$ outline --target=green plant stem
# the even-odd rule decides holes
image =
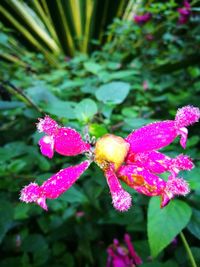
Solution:
[[[184,246],[189,258],[190,262],[191,262],[191,266],[193,267],[197,267],[197,265],[194,258],[190,248],[184,235],[183,232],[180,232],[180,236]]]
[[[12,92],[16,92],[15,93],[25,104],[29,104],[31,106],[40,113],[42,114],[44,113],[42,109],[38,106],[37,105],[37,104],[33,102],[31,98],[26,95],[22,90],[14,85],[8,81],[6,81],[0,80],[3,84],[8,85]]]

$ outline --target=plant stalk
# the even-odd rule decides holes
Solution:
[[[197,267],[197,265],[194,258],[191,250],[183,233],[184,232],[180,232],[180,236],[184,246],[187,253],[192,267]]]
[[[31,98],[26,95],[22,90],[14,85],[8,81],[6,81],[0,80],[3,84],[8,85],[12,92],[15,92],[17,96],[19,96],[21,100],[25,103],[30,105],[31,106],[40,113],[42,114],[44,113],[42,109],[38,106],[37,105],[37,104],[33,102]]]

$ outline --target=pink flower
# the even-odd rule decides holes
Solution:
[[[142,86],[145,92],[149,87],[149,85],[147,80],[144,80]]]
[[[141,259],[137,254],[132,244],[130,235],[129,234],[125,234],[124,237],[124,241],[126,245],[126,248],[125,246],[120,244],[118,240],[116,239],[113,240],[113,244],[109,246],[107,250],[108,256],[107,263],[106,267],[134,267],[137,265],[143,264]]]
[[[155,38],[154,37],[152,34],[146,34],[145,36],[146,40],[151,41]]]
[[[151,19],[152,15],[151,13],[145,13],[142,15],[135,15],[133,19],[134,19],[134,21],[138,24],[145,24],[146,23]]]
[[[178,195],[186,195],[189,191],[189,187],[186,181],[178,176],[179,172],[183,170],[191,170],[193,166],[192,160],[186,155],[181,154],[174,158],[171,158],[156,150],[158,150],[168,145],[178,136],[180,136],[180,143],[183,148],[186,148],[187,135],[188,131],[186,127],[198,121],[200,117],[200,109],[190,106],[186,106],[178,110],[174,120],[170,120],[152,123],[132,132],[125,139],[111,134],[107,134],[100,138],[95,144],[83,141],[81,135],[73,129],[59,126],[54,120],[47,116],[43,119],[39,119],[37,126],[38,130],[47,134],[39,140],[39,144],[42,154],[48,157],[53,157],[54,151],[66,156],[72,156],[85,153],[88,159],[79,164],[61,170],[46,181],[40,187],[37,183],[33,182],[26,186],[22,189],[20,199],[27,203],[34,202],[41,206],[43,209],[47,210],[46,199],[53,199],[57,198],[72,186],[93,161],[103,170],[111,194],[113,206],[119,211],[126,211],[131,207],[132,203],[131,195],[123,189],[120,180],[124,181],[128,185],[140,193],[149,196],[161,196],[161,207],[167,205],[171,199]],[[167,181],[161,179],[158,175],[165,172],[171,173]]]
[[[185,0],[184,3],[184,7],[180,8],[178,8],[179,18],[179,24],[183,24],[187,23],[191,14],[191,7],[189,1]]]

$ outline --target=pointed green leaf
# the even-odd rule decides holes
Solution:
[[[85,62],[84,64],[84,68],[89,72],[90,72],[94,74],[98,74],[102,69],[103,68],[102,65],[98,64],[94,62]]]
[[[106,104],[119,104],[123,102],[127,96],[129,92],[130,88],[130,84],[129,83],[121,82],[111,82],[113,83],[109,83],[102,86],[96,91],[96,98],[100,101],[104,102]]]
[[[199,239],[200,239],[200,211],[196,209],[193,209],[193,212],[191,220],[189,224],[188,225],[188,229],[193,235]]]
[[[5,235],[10,228],[11,228],[13,220],[14,214],[14,212],[12,204],[6,201],[1,200],[0,211],[0,219],[1,217],[0,224],[0,242],[2,241]]]
[[[65,201],[63,202],[74,203],[88,203],[88,199],[86,195],[80,190],[78,186],[76,187],[74,186],[72,187],[63,194],[61,196],[59,199]]]
[[[155,197],[150,199],[148,210],[148,238],[152,256],[155,257],[181,232],[183,228],[185,228],[189,221],[191,216],[192,212],[191,208],[184,202],[179,200],[172,200],[165,208],[161,209],[160,206],[160,199],[157,197]]]
[[[92,119],[95,114],[97,113],[98,109],[96,103],[92,100],[88,98],[81,101],[81,102],[77,104],[75,108],[75,112],[77,119],[78,119],[84,122],[88,122],[88,120]]]

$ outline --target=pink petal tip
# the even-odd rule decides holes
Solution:
[[[174,195],[183,195],[183,196],[187,195],[190,191],[189,185],[188,184],[184,179],[180,178],[176,178],[172,179],[174,178],[168,180],[166,186],[165,191],[172,193]]]
[[[42,194],[41,188],[35,183],[30,183],[29,185],[24,187],[21,191],[20,196],[20,200],[27,203],[35,202],[36,203],[44,209],[46,210],[48,209],[46,203],[46,199]]]
[[[58,127],[58,125],[56,121],[52,119],[48,116],[45,116],[44,119],[39,118],[39,123],[35,124],[37,125],[37,129],[39,132],[43,132],[49,135],[50,135],[54,134]]]
[[[161,208],[165,207],[169,202],[169,201],[177,195],[182,195],[184,196],[190,192],[190,189],[188,184],[184,179],[180,178],[172,178],[167,181],[165,189],[162,195],[161,206]]]
[[[183,107],[179,109],[178,110],[175,119],[175,123],[178,128],[185,127],[195,123],[196,121],[197,123],[200,117],[200,110],[199,108],[188,105],[188,106]]]
[[[121,212],[125,212],[126,211],[130,209],[128,208],[130,208],[132,204],[132,200],[131,195],[127,192],[123,190],[124,191],[121,191],[117,193],[113,193],[112,196],[112,201],[113,205],[115,208],[116,209]]]
[[[20,198],[20,200],[25,202],[27,203],[31,202],[35,202],[40,196],[41,191],[40,190],[40,186],[39,188],[38,184],[34,183],[30,183],[29,185],[24,187],[21,191]]]

